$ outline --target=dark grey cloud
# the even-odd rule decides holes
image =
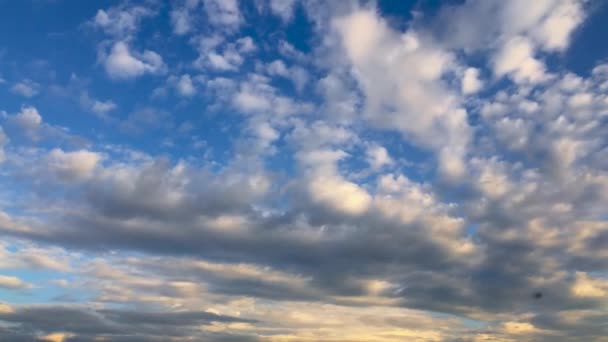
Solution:
[[[256,323],[252,320],[200,311],[172,312],[155,312],[116,310],[97,310],[74,306],[49,306],[34,306],[18,307],[13,311],[0,313],[0,321],[12,324],[2,332],[8,341],[31,340],[49,334],[61,332],[69,336],[68,341],[90,341],[102,338],[111,341],[124,341],[165,340],[169,338],[184,338],[190,336],[197,336],[200,331],[197,327],[215,322],[224,323]],[[220,334],[217,340],[224,340]],[[204,338],[204,334],[199,337]]]

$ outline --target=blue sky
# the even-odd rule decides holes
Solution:
[[[170,341],[406,341],[552,341],[599,340],[607,334],[608,198],[608,6],[600,1],[575,0],[399,1],[237,0],[113,1],[33,0],[2,2],[0,10],[0,120],[0,340],[15,341]]]

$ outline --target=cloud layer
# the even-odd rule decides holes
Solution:
[[[583,0],[503,1],[468,1],[427,10],[421,4],[394,17],[380,4],[366,2],[182,0],[166,4],[156,1],[120,2],[108,8],[92,9],[75,30],[92,41],[86,77],[68,69],[67,85],[34,74],[16,77],[5,91],[20,102],[0,113],[0,294],[0,340],[93,341],[217,340],[222,341],[549,341],[600,340],[607,335],[608,280],[605,270],[608,263],[608,65],[599,60],[583,74],[555,61],[564,56],[596,9]]]

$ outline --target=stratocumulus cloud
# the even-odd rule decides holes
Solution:
[[[0,15],[0,25],[19,39],[0,38],[0,237],[0,341],[482,341],[600,341],[608,335],[608,168],[608,66],[600,35],[608,31],[608,6],[587,0],[425,2],[280,0],[223,0],[133,1],[114,0],[107,4],[27,1],[9,5]],[[12,20],[20,16],[38,24],[35,31]],[[65,20],[53,20],[53,13],[63,13]]]

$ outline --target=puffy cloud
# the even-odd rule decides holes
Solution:
[[[529,37],[534,41],[533,45],[547,51],[562,50],[568,46],[572,33],[581,23],[585,17],[583,9],[585,0],[546,0],[538,1],[531,5],[527,1],[520,0],[504,2],[498,1],[481,1],[477,0],[468,2],[459,6],[447,6],[442,9],[442,14],[438,17],[443,25],[440,32],[448,46],[463,47],[470,50],[493,48],[517,36]]]
[[[37,138],[40,130],[43,124],[42,116],[41,116],[36,108],[31,106],[23,106],[19,112],[9,118],[9,122],[17,127],[21,132],[23,134],[33,139]]]
[[[192,12],[197,10],[200,2],[199,0],[187,0],[182,3],[183,4],[175,5],[170,14],[171,23],[173,28],[173,32],[178,35],[183,35],[190,32],[193,28],[195,18],[192,14]]]
[[[114,102],[110,100],[104,101],[95,100],[91,106],[91,110],[95,113],[99,115],[103,115],[117,108],[117,106]]]
[[[385,148],[381,146],[377,145],[372,145],[367,148],[366,155],[367,153],[367,160],[369,164],[372,169],[377,170],[386,165],[389,165],[393,163],[392,159]]]
[[[239,5],[237,0],[227,0],[223,1],[215,0],[204,0],[204,5],[208,20],[213,24],[222,27],[232,30],[238,28],[241,24],[243,19],[239,9]]]
[[[0,275],[0,288],[9,289],[24,289],[31,288],[33,285],[22,280],[16,277],[10,276]]]
[[[111,35],[117,38],[126,38],[137,31],[141,22],[144,18],[151,17],[156,15],[156,9],[146,6],[150,3],[140,6],[129,6],[125,4],[113,7],[106,10],[100,9],[92,20],[91,23],[94,27],[102,29],[106,34]]]
[[[215,70],[226,71],[237,71],[244,61],[244,56],[255,51],[256,47],[253,41],[250,37],[243,37],[238,39],[233,42],[222,45],[224,39],[219,36],[208,37],[200,38],[198,46],[199,56],[194,62],[194,66],[200,69],[210,68]]]
[[[100,154],[84,150],[70,152],[66,152],[60,149],[54,149],[49,152],[47,159],[49,169],[53,172],[61,179],[67,181],[80,180],[91,176],[92,173],[102,158]]]
[[[286,22],[290,21],[293,15],[294,8],[296,4],[296,0],[270,0],[270,8],[272,12],[278,16],[280,16],[283,21]]]
[[[517,83],[528,82],[535,83],[540,82],[547,78],[545,71],[545,67],[543,63],[535,58],[533,47],[530,41],[523,37],[514,37],[505,44],[497,54],[494,60],[494,73],[498,76],[502,76],[509,73]]]
[[[442,151],[439,160],[442,169],[449,178],[463,175],[462,159],[466,153],[467,145],[470,139],[470,130],[465,109],[459,107],[456,95],[452,93],[442,81],[442,75],[452,67],[453,58],[449,52],[442,49],[412,30],[402,33],[394,32],[373,10],[359,9],[348,15],[337,18],[333,22],[346,53],[353,67],[353,73],[365,98],[365,110],[364,117],[380,128],[397,130],[421,146]]]
[[[179,94],[183,96],[193,96],[196,90],[190,76],[186,74],[185,74],[180,77],[178,81],[177,80],[176,88]]]
[[[466,95],[475,93],[479,91],[483,86],[483,82],[479,78],[479,70],[475,68],[467,68],[464,73],[461,83],[461,89],[462,93]]]
[[[37,83],[29,79],[25,79],[20,82],[16,83],[11,89],[12,92],[20,95],[24,97],[29,98],[36,96],[39,92],[40,85]]]
[[[164,72],[166,67],[161,56],[154,52],[146,49],[142,54],[137,53],[133,54],[130,50],[126,42],[122,41],[114,43],[108,55],[104,56],[103,62],[106,71],[109,76],[114,79],[132,79],[147,74],[159,74]]]

